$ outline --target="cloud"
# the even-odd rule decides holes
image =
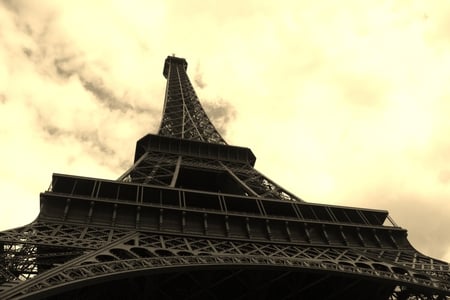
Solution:
[[[213,124],[222,136],[226,137],[228,125],[236,118],[236,109],[228,102],[222,99],[213,102],[207,101],[202,101],[202,105],[205,111]]]
[[[2,152],[2,187],[3,197],[15,197],[17,201],[8,201],[2,209],[0,219],[10,223],[7,227],[25,225],[37,215],[37,206],[27,205],[27,201],[38,203],[38,194],[47,186],[53,172],[114,179],[132,163],[135,140],[158,125],[160,113],[159,104],[149,100],[146,94],[149,90],[132,84],[122,85],[120,75],[111,79],[111,69],[105,61],[116,61],[105,55],[102,60],[90,54],[83,43],[77,44],[73,42],[74,36],[61,31],[64,12],[56,4],[50,9],[48,1],[35,8],[32,3],[14,1],[14,9],[6,9],[0,4],[0,20],[3,38],[0,44],[0,61],[4,67],[0,71],[0,90],[2,102],[0,137],[4,146]],[[14,193],[18,188],[10,188],[19,184],[14,181],[21,182],[23,193]],[[22,206],[34,207],[34,211],[18,211]],[[8,215],[16,215],[12,220]]]
[[[63,130],[57,127],[49,126],[44,126],[43,131],[49,136],[44,138],[50,141],[53,140],[57,140],[63,138],[75,138],[77,143],[83,144],[84,143],[88,144],[88,147],[92,150],[94,149],[100,152],[96,155],[99,156],[107,155],[111,156],[115,155],[115,150],[100,140],[97,130],[87,131],[81,132],[69,131]]]
[[[65,56],[55,57],[53,61],[56,71],[57,75],[61,76],[63,78],[67,79],[76,74],[82,73],[81,72],[84,66],[81,60],[78,55],[72,55],[70,56]]]
[[[414,186],[410,186],[407,182],[400,182],[399,184],[384,182],[379,182],[379,185],[373,185],[372,190],[365,190],[363,195],[358,190],[355,196],[362,196],[352,204],[365,207],[373,207],[375,202],[378,208],[389,207],[390,213],[396,223],[403,227],[403,224],[408,224],[407,228],[409,238],[413,246],[421,252],[434,257],[448,259],[447,252],[450,247],[450,242],[446,228],[450,228],[450,219],[446,217],[450,208],[448,203],[446,194],[441,191],[435,191],[428,194],[424,193],[418,193]]]
[[[206,87],[206,84],[203,79],[203,74],[200,69],[200,65],[198,63],[195,70],[194,81],[195,86],[199,88],[200,89],[202,89]]]
[[[90,92],[94,94],[95,98],[101,101],[106,104],[109,109],[118,109],[124,112],[128,110],[132,109],[132,107],[129,103],[125,103],[116,98],[111,92],[107,90],[101,82],[94,82],[86,81],[82,80],[84,88]]]

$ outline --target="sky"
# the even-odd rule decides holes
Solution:
[[[450,2],[446,0],[423,1],[405,0],[320,0],[160,1],[44,0],[38,1],[0,0],[0,231],[33,222],[39,211],[39,193],[49,188],[52,172],[116,180],[131,164],[136,140],[148,133],[156,133],[160,122],[164,99],[165,79],[162,75],[164,59],[173,54],[187,59],[189,76],[206,111],[229,144],[251,148],[257,158],[256,168],[281,186],[308,202],[388,210],[398,225],[407,229],[411,243],[421,252],[450,262],[450,29]]]

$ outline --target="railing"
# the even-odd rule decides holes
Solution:
[[[371,226],[382,226],[387,216],[387,211],[353,208],[307,203],[302,203],[239,195],[200,191],[178,188],[137,184],[82,177],[54,174],[52,183],[49,188],[49,192],[64,194],[69,196],[88,197],[92,199],[103,199],[109,201],[121,201],[139,204],[152,204],[202,210],[214,210],[226,213],[239,213],[255,215],[265,217],[281,217],[286,220],[305,220],[326,223],[357,224]],[[392,219],[388,217],[389,222],[386,226],[398,227]]]

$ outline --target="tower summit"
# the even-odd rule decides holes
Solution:
[[[186,73],[187,65],[186,59],[169,56],[165,61],[163,74],[167,81],[166,93],[164,105],[164,111],[158,135],[168,136],[211,143],[225,144],[225,142],[213,125],[204,111],[192,86]]]
[[[450,299],[450,269],[447,263],[431,258],[416,251],[408,241],[406,230],[391,222],[387,211],[306,203],[254,169],[255,157],[250,149],[228,145],[206,115],[188,78],[186,59],[170,56],[165,61],[163,74],[167,80],[162,121],[157,135],[149,134],[137,141],[133,165],[116,180],[54,174],[50,188],[40,195],[40,213],[35,221],[22,227],[0,232],[0,299],[308,299]]]

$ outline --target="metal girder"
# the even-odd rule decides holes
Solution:
[[[230,256],[222,255],[218,256],[186,256],[158,257],[109,261],[104,262],[69,266],[61,269],[59,273],[47,274],[45,282],[37,282],[33,279],[29,280],[29,284],[18,285],[13,289],[8,290],[0,295],[7,299],[13,298],[20,299],[32,296],[38,299],[42,296],[58,290],[58,288],[71,289],[71,284],[79,287],[130,276],[148,275],[171,272],[185,272],[206,269],[218,270],[235,266],[240,270],[263,268],[267,270],[279,268],[290,272],[324,272],[327,276],[339,273],[345,275],[341,278],[352,277],[356,272],[360,279],[371,277],[382,282],[384,275],[389,278],[391,285],[395,283],[410,286],[424,288],[428,287],[428,283],[421,280],[416,280],[400,275],[393,276],[380,272],[369,272],[361,269],[357,272],[349,266],[337,266],[327,263],[285,258],[269,258],[261,256]],[[294,294],[301,291],[293,291]]]
[[[236,185],[241,185],[240,191],[244,191],[252,196],[289,201],[304,202],[300,198],[296,197],[291,193],[281,187],[249,165],[245,164],[229,163],[211,159],[199,158],[169,154],[163,152],[147,151],[144,159],[140,160],[134,167],[123,174],[120,178],[125,181],[166,186],[176,182],[176,177],[174,177],[174,173],[177,167],[186,168],[197,168],[211,172],[218,171],[228,174],[234,179]]]
[[[212,143],[227,144],[215,128],[204,111],[192,86],[186,73],[185,65],[169,57],[166,61],[166,67],[165,72],[167,79],[166,95],[165,98],[163,116],[159,131],[159,135],[164,135],[187,139],[202,141]]]
[[[83,249],[96,249],[106,243],[112,241],[111,236],[111,228],[104,228],[86,225],[64,224],[56,222],[54,223],[46,221],[47,222],[36,221],[27,226],[0,232],[0,243],[7,244],[33,245],[38,246],[61,247],[65,247]],[[113,233],[114,238],[119,238],[126,234],[127,231],[116,229]]]
[[[141,273],[150,274],[161,272],[176,272],[207,268],[216,268],[220,269],[225,267],[252,268],[257,267],[278,268],[294,272],[322,272],[360,278],[372,278],[376,281],[388,281],[392,285],[402,285],[432,291],[437,288],[445,293],[450,293],[450,284],[444,284],[432,277],[427,278],[415,276],[416,271],[408,269],[406,274],[395,273],[396,266],[390,262],[365,257],[363,253],[355,250],[294,246],[221,240],[182,238],[174,236],[152,235],[135,232],[131,232],[121,238],[105,245],[99,249],[91,251],[58,267],[53,268],[40,276],[26,281],[0,293],[3,299],[21,299],[21,295],[46,294],[46,291],[54,291],[61,287],[68,288],[70,284],[88,285],[98,281],[111,280],[128,272],[132,276],[136,276]]]

